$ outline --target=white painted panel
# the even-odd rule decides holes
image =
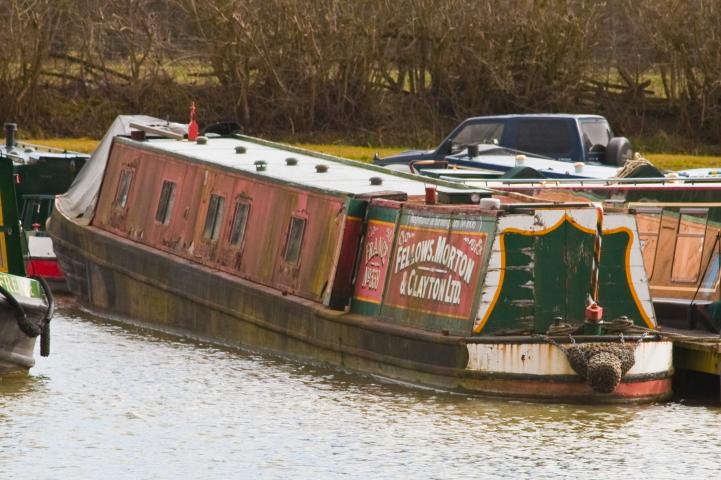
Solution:
[[[26,237],[28,238],[28,252],[31,258],[55,258],[55,254],[53,248],[52,241],[50,237],[31,236]]]
[[[560,348],[548,343],[536,344],[468,344],[469,361],[466,369],[487,372],[538,375],[574,375],[575,373],[570,366],[564,353]],[[672,344],[669,340],[659,342],[643,342],[636,346],[635,353],[636,362],[627,374],[644,374],[661,373],[669,371],[672,365]]]

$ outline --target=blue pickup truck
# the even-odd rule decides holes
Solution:
[[[608,122],[604,117],[596,115],[554,114],[519,114],[513,115],[472,117],[465,120],[446,137],[437,148],[425,151],[414,150],[383,158],[375,158],[374,163],[381,166],[406,165],[416,162],[426,163],[436,161],[464,164],[464,157],[478,158],[478,155],[515,155],[521,153],[534,157],[574,163],[581,162],[588,164],[621,167],[634,155],[628,138],[614,136]]]

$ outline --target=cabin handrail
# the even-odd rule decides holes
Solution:
[[[440,176],[445,180],[452,180],[460,183],[469,184],[527,184],[533,186],[557,186],[570,184],[583,186],[588,185],[599,185],[606,186],[622,184],[624,185],[645,184],[662,184],[679,185],[701,183],[718,183],[721,188],[721,177],[683,177],[669,178],[665,177],[661,178],[620,178],[598,179],[561,178],[535,179],[503,179],[501,178],[489,179],[456,178]]]

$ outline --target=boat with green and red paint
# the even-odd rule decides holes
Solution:
[[[15,181],[15,191],[17,207],[25,236],[25,268],[29,275],[43,278],[55,289],[64,290],[64,279],[53,250],[52,242],[45,232],[45,223],[53,208],[55,196],[66,192],[88,159],[90,155],[18,141],[16,137],[17,125],[13,123],[4,123],[5,141],[0,146],[0,158],[11,160],[13,168],[12,177]]]
[[[102,173],[79,183],[58,200],[48,228],[70,288],[85,305],[119,319],[227,345],[255,348],[404,382],[459,392],[550,401],[613,402],[662,400],[671,394],[671,343],[657,334],[634,218],[625,212],[604,213],[588,202],[538,202],[389,171],[385,169],[242,136],[184,138],[182,125],[143,121],[131,122],[132,134],[107,137],[107,156],[94,164]]]
[[[49,355],[49,323],[53,314],[53,298],[47,283],[42,279],[34,279],[26,277],[22,243],[24,234],[18,215],[12,162],[7,158],[0,156],[0,376],[25,372],[35,364],[34,349],[37,337],[41,339],[41,355],[45,356]]]

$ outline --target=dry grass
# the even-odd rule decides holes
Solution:
[[[385,148],[345,145],[331,144],[298,144],[299,147],[340,157],[369,162],[373,159],[373,154],[377,153],[382,157],[408,150],[404,148]],[[690,168],[711,167],[721,167],[721,157],[717,156],[686,155],[681,154],[650,153],[645,155],[648,159],[661,169],[670,170],[678,170]],[[25,142],[88,153],[93,151],[97,145],[98,140],[87,138],[51,138],[49,139],[39,139],[21,140]]]
[[[717,156],[690,155],[680,154],[672,154],[657,153],[653,154],[646,154],[645,157],[658,167],[665,170],[680,170],[693,168],[714,167],[721,167],[721,157]]]
[[[20,142],[63,149],[73,151],[85,153],[91,153],[97,146],[99,140],[87,138],[60,138],[38,139],[22,139],[21,137]]]
[[[299,147],[310,150],[324,153],[344,158],[368,162],[371,161],[376,152],[382,157],[392,155],[408,149],[400,148],[383,148],[345,145],[327,144],[298,144]]]

